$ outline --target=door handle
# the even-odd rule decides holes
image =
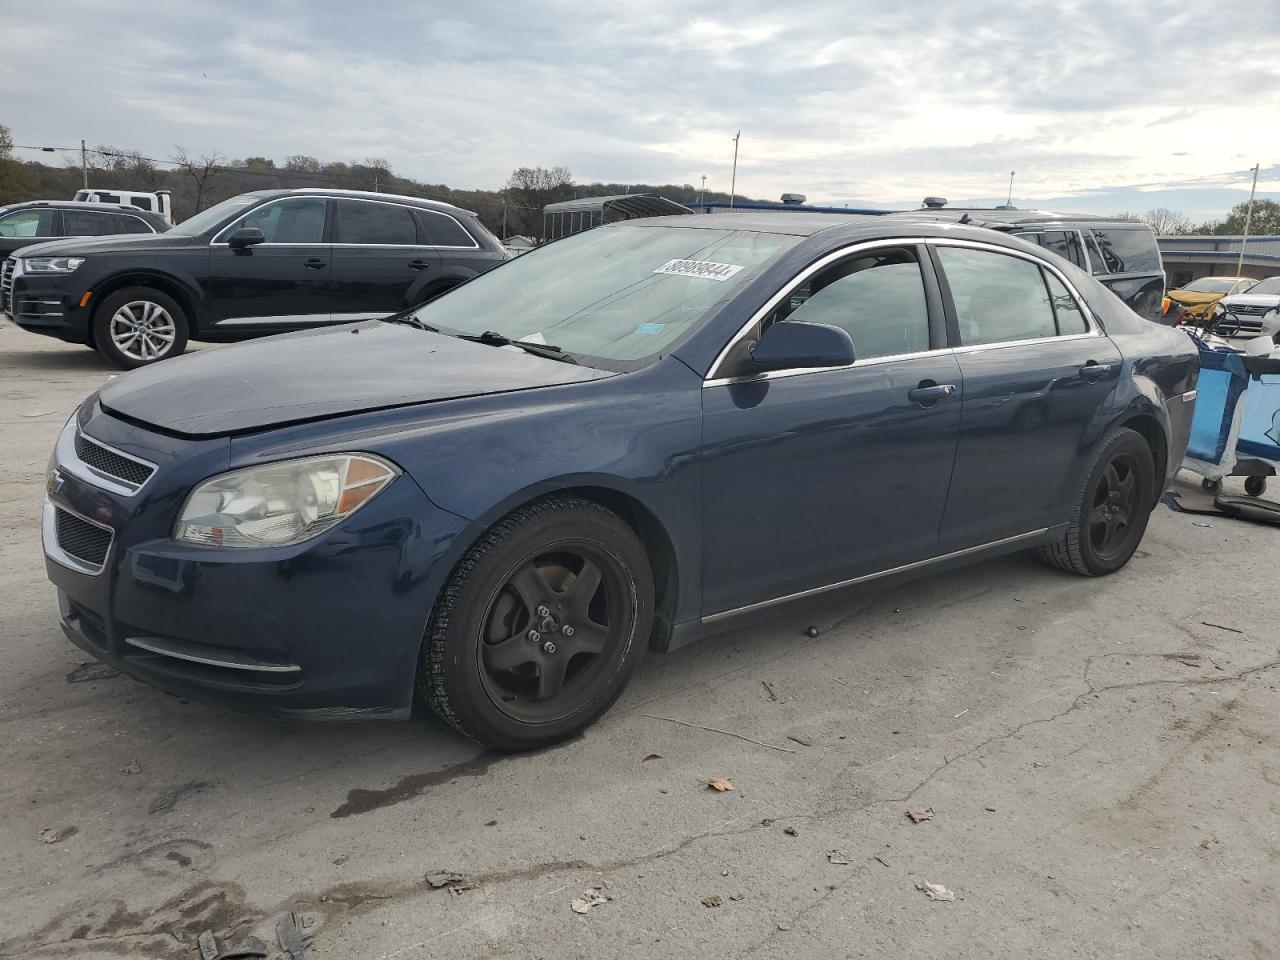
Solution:
[[[415,259],[408,262],[408,266],[412,269],[420,271],[427,269],[431,266],[429,260],[419,259]]]
[[[956,384],[938,384],[927,380],[921,382],[917,387],[909,391],[908,396],[910,401],[926,407],[934,405],[942,399],[955,393],[957,389]]]
[[[304,260],[303,265],[309,269],[321,269],[327,265],[327,260],[312,257]]]
[[[1099,364],[1094,361],[1089,361],[1078,369],[1078,374],[1080,378],[1090,382],[1097,382],[1112,371],[1112,364]]]

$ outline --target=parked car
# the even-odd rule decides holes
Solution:
[[[156,234],[166,232],[170,227],[159,217],[129,205],[64,201],[33,200],[0,207],[0,262],[18,249],[58,238],[77,237],[92,237],[122,234]]]
[[[1203,322],[1212,315],[1213,308],[1224,296],[1245,292],[1258,281],[1252,278],[1238,277],[1203,277],[1189,283],[1182,287],[1167,291],[1166,298],[1182,306],[1185,312],[1182,322]]]
[[[163,219],[168,225],[172,225],[171,192],[167,190],[159,190],[155,192],[136,191],[116,188],[100,189],[85,188],[76,192],[73,200],[94,203],[128,204],[154,213]]]
[[[1195,345],[1182,332],[1141,320],[1087,273],[1029,243],[989,230],[870,217],[743,213],[617,222],[543,246],[412,312],[198,354],[115,378],[83,403],[62,432],[49,468],[43,542],[67,637],[92,655],[169,692],[305,717],[407,716],[416,694],[456,728],[497,749],[524,749],[556,741],[586,727],[618,697],[647,649],[668,650],[839,589],[875,586],[1030,547],[1055,566],[1080,575],[1107,575],[1127,563],[1186,447],[1199,367]]]
[[[1252,337],[1266,335],[1275,338],[1280,337],[1280,276],[1263,279],[1249,287],[1246,292],[1224,296],[1214,307],[1212,318],[1212,327],[1215,333],[1227,336]]]
[[[1142,317],[1161,323],[1165,280],[1160,254],[1153,231],[1145,223],[1088,215],[1017,209],[1012,207],[986,208],[947,208],[945,199],[930,197],[922,209],[889,216],[915,220],[951,221],[983,227],[1020,237],[1047,249],[1089,272]]]
[[[301,189],[264,191],[237,196],[197,214],[163,235],[62,241],[25,248],[5,262],[2,278],[6,297],[0,305],[24,329],[91,346],[122,368],[137,367],[181,354],[189,340],[229,341],[390,314],[424,301],[507,260],[508,254],[474,214],[445,203],[359,191]]]

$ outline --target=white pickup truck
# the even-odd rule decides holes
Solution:
[[[118,189],[86,189],[78,190],[72,199],[81,202],[98,202],[131,205],[159,215],[171,226],[173,225],[170,200],[170,190],[160,190],[153,193]]]

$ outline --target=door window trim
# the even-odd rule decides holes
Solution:
[[[333,196],[317,193],[307,193],[273,198],[244,212],[218,231],[209,246],[228,246],[227,242],[218,240],[242,220],[271,204],[297,199],[319,199],[326,202],[326,229],[328,225],[329,209],[333,211],[333,227],[336,232],[337,206],[330,201],[343,200],[381,204],[409,210],[411,217],[415,211],[421,210],[449,218],[473,241],[471,246],[420,243],[408,244],[381,244],[328,242],[288,243],[265,242],[254,246],[323,246],[335,248],[380,249],[409,247],[414,248],[461,250],[480,249],[480,245],[462,223],[445,211],[430,210],[394,201],[384,201],[361,197]]]
[[[996,244],[959,238],[919,237],[898,238],[861,241],[831,252],[804,268],[767,300],[733,336],[717,355],[703,383],[703,388],[859,368],[889,362],[950,353],[966,353],[1048,342],[1066,341],[1104,335],[1087,303],[1067,277],[1053,265],[1035,255]],[[892,355],[856,360],[850,365],[813,368],[795,368],[719,378],[716,374],[732,350],[749,334],[795,289],[817,272],[837,261],[859,251],[884,247],[922,246],[945,246],[966,247],[1019,258],[1051,271],[1061,281],[1080,307],[1088,328],[1086,333],[1033,338],[984,344],[954,345],[913,353]],[[951,301],[948,287],[943,293],[944,304]],[[938,283],[942,284],[945,277],[938,277]]]

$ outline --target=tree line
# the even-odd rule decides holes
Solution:
[[[1167,208],[1157,208],[1140,215],[1127,212],[1115,215],[1122,219],[1144,222],[1158,235],[1240,235],[1244,233],[1249,204],[1245,201],[1233,206],[1225,218],[1196,223],[1179,211]],[[1250,236],[1271,236],[1280,235],[1280,203],[1267,199],[1254,201],[1252,216],[1248,223]]]

